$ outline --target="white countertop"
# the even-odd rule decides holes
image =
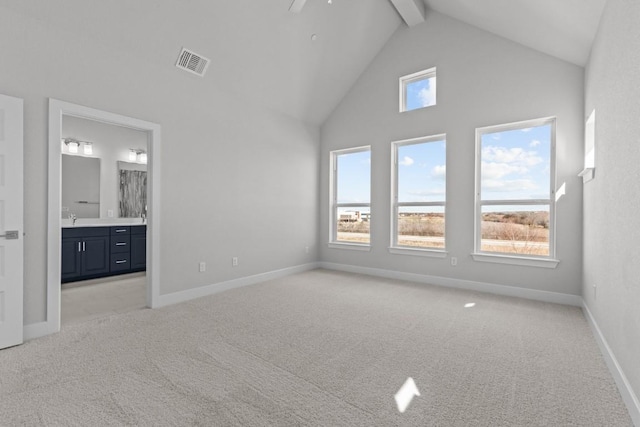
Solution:
[[[142,219],[136,218],[107,218],[103,219],[95,218],[81,218],[77,219],[75,225],[73,225],[70,219],[65,218],[61,220],[61,228],[95,227],[127,226],[135,226],[146,225],[146,220],[143,224]]]

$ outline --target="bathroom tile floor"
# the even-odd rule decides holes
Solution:
[[[121,276],[117,279],[107,278],[70,283],[62,285],[61,300],[61,323],[62,327],[69,324],[136,310],[146,307],[146,275],[142,273],[135,273],[129,275]]]

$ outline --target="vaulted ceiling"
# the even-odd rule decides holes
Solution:
[[[598,27],[601,15],[607,0],[423,0],[428,8],[450,16],[459,20],[553,56],[581,66],[586,65]]]
[[[332,0],[305,0],[298,14],[289,11],[292,3],[301,0],[188,0],[55,0],[8,0],[1,3],[0,8],[7,8],[36,20],[56,31],[73,31],[79,37],[87,38],[160,67],[173,67],[182,46],[211,59],[211,65],[202,80],[202,85],[224,86],[249,102],[261,105],[313,124],[322,124],[396,30],[406,24],[394,6],[399,2],[412,2],[422,8],[422,0]],[[427,14],[434,10],[546,53],[579,65],[586,63],[605,0],[424,0]],[[176,79],[201,79],[184,72]]]

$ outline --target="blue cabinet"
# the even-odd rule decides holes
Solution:
[[[132,271],[142,271],[146,270],[146,224],[141,226],[136,226],[132,227],[130,240],[131,242],[131,267]]]
[[[131,227],[127,226],[119,226],[115,227],[110,227],[111,243],[111,251],[110,272],[121,274],[130,272],[131,268],[130,251],[130,239]]]
[[[121,274],[146,270],[146,225],[134,226],[78,227],[62,229],[61,258],[61,279],[62,283]]]
[[[62,282],[66,282],[90,278],[99,277],[109,273],[109,238],[108,231],[100,227],[80,227],[71,229],[62,229],[61,266],[61,278]]]

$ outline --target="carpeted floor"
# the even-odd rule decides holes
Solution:
[[[316,270],[160,309],[137,311],[70,325],[58,334],[0,351],[0,425],[95,426],[121,425],[290,426],[524,426],[631,426],[631,421],[580,308],[321,270]],[[394,395],[408,377],[413,377],[420,393],[403,414],[396,410]]]

